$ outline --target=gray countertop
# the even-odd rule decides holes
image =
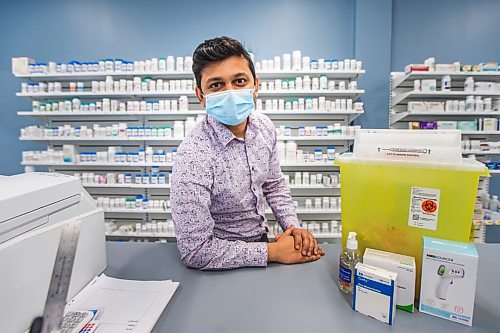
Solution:
[[[351,298],[342,294],[337,287],[339,245],[324,245],[327,255],[316,262],[297,265],[270,264],[267,268],[246,268],[229,271],[199,271],[185,267],[180,261],[176,244],[107,242],[108,266],[104,274],[118,278],[144,280],[161,280],[170,279],[181,282],[180,286],[157,323],[153,332],[199,333],[204,332],[302,332],[428,332],[500,332],[500,245],[478,245],[479,261],[475,308],[472,328],[417,312],[412,314],[398,310],[393,327],[351,310]]]

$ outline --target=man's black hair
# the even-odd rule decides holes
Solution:
[[[193,54],[193,62],[192,69],[194,73],[197,85],[201,90],[201,74],[203,69],[207,66],[212,63],[221,61],[232,56],[243,56],[247,61],[255,82],[256,77],[254,65],[250,56],[243,46],[239,41],[229,37],[223,36],[203,41],[195,50]]]

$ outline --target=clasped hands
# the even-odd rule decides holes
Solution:
[[[286,264],[292,264],[313,261],[320,259],[326,252],[320,247],[319,248],[317,241],[311,233],[304,229],[296,227],[292,225],[282,234],[278,234],[275,236],[276,242],[268,244],[268,262],[278,262]]]

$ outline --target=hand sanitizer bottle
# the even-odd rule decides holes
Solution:
[[[340,255],[339,264],[339,281],[338,281],[340,290],[346,293],[351,294],[353,293],[354,273],[354,268],[356,264],[360,261],[360,256],[358,250],[358,243],[356,239],[356,232],[349,232],[347,241],[346,246],[342,251]]]

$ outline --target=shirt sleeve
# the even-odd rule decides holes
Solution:
[[[189,267],[205,270],[211,270],[230,269],[248,266],[267,266],[267,260],[268,252],[266,243],[258,242],[232,241],[220,239],[214,236],[214,221],[210,213],[211,197],[211,189],[213,180],[212,167],[209,159],[201,157],[208,155],[192,151],[180,150],[177,154],[175,159],[172,177],[170,199],[175,232],[182,262]]]
[[[264,195],[277,221],[284,231],[285,230],[292,225],[300,227],[298,218],[296,214],[290,190],[285,181],[279,162],[276,145],[277,140],[275,130],[274,133],[274,139],[269,166],[268,176],[262,187]]]

